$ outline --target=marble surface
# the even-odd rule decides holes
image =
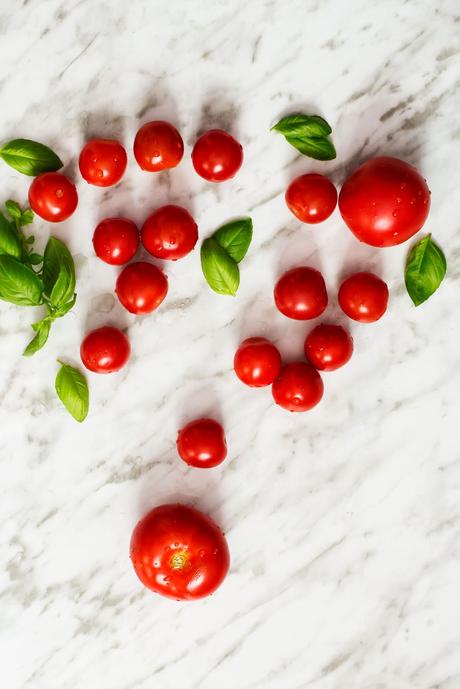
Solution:
[[[34,311],[0,303],[0,560],[0,648],[2,685],[11,689],[270,689],[459,689],[460,474],[459,443],[460,326],[458,317],[460,258],[458,206],[460,135],[458,120],[460,8],[457,1],[267,0],[180,2],[160,0],[2,0],[0,7],[1,140],[24,135],[50,144],[67,161],[66,170],[78,183],[80,206],[72,218],[52,230],[70,244],[78,269],[78,303],[73,313],[55,325],[46,349],[29,360],[19,356],[30,335]],[[324,402],[309,414],[291,415],[273,405],[269,390],[252,391],[239,384],[232,371],[233,352],[244,335],[267,334],[278,343],[287,361],[300,356],[307,325],[288,321],[273,308],[273,281],[283,269],[299,263],[322,267],[332,302],[327,316],[342,322],[335,300],[340,276],[355,266],[380,272],[390,285],[391,309],[375,326],[351,325],[356,352],[348,367],[326,377]],[[432,212],[426,227],[444,248],[449,266],[445,284],[429,302],[415,310],[405,292],[402,275],[407,246],[380,251],[358,244],[336,214],[317,229],[299,225],[287,211],[282,195],[289,180],[301,172],[324,170],[339,185],[358,162],[377,153],[397,155],[419,166],[432,189]],[[121,212],[139,222],[165,201],[182,203],[196,215],[203,238],[227,219],[250,213],[254,221],[254,241],[241,269],[241,287],[236,300],[215,295],[202,280],[198,252],[167,268],[171,290],[163,307],[153,316],[137,319],[124,312],[112,296],[116,271],[98,261],[91,250],[92,229],[99,218]],[[232,555],[231,574],[211,599],[181,605],[142,590],[128,559],[129,535],[138,518],[150,507],[170,499],[181,499],[211,514],[226,531]],[[186,156],[179,169],[156,176],[142,173],[131,158],[127,174],[117,189],[102,191],[83,184],[75,169],[82,142],[94,135],[121,137],[129,151],[138,125],[155,118],[170,118],[185,136]],[[84,425],[77,425],[62,408],[53,391],[57,356],[78,364],[79,342],[87,329],[108,323],[126,328],[133,347],[132,361],[119,375],[89,377],[92,410]],[[216,187],[194,175],[189,154],[197,133],[212,126],[228,127],[245,145],[245,165],[235,180]],[[184,420],[210,413],[224,422],[231,456],[221,468],[204,472],[187,468],[175,454],[175,435]],[[298,109],[322,114],[332,123],[338,160],[321,164],[300,156],[269,129],[279,116]],[[2,164],[0,171],[1,198],[25,202],[29,180]],[[43,245],[51,228],[37,221],[35,231]]]

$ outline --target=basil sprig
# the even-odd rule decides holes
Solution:
[[[89,408],[89,394],[87,382],[85,378],[80,371],[60,361],[61,366],[56,376],[55,385],[56,393],[63,404],[76,421],[81,423],[86,418]]]
[[[209,238],[204,241],[201,248],[201,263],[204,276],[209,285],[216,293],[235,296],[240,283],[240,275],[238,263],[242,261],[246,254],[252,239],[252,219],[248,217],[228,223],[221,227]]]
[[[305,115],[300,113],[298,114],[292,114],[284,117],[271,129],[284,135],[287,142],[303,154],[314,159],[321,160],[331,160],[336,158],[336,150],[329,136],[333,132],[328,122],[318,115]]]
[[[415,306],[418,306],[424,302],[437,290],[445,276],[447,268],[447,263],[442,249],[434,242],[429,234],[421,240],[411,249],[406,263],[405,272],[405,283],[407,291]]]
[[[35,141],[27,139],[14,139],[3,145],[0,149],[0,157],[9,165],[19,172],[26,175],[32,176],[36,176],[44,172],[55,171],[62,168],[63,164],[59,157],[50,148],[45,145]]]

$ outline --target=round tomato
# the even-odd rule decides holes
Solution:
[[[340,287],[338,297],[339,303],[341,308],[347,316],[354,320],[365,323],[375,322],[381,318],[387,309],[389,294],[387,284],[377,276],[371,273],[365,272],[361,272],[352,275],[343,281]]]
[[[105,139],[95,139],[88,142],[83,148],[80,154],[79,161],[79,166],[82,177],[90,184],[97,186],[106,187],[114,185],[120,181],[126,169],[127,163],[127,155],[125,150],[121,143],[115,140]]]
[[[328,218],[335,209],[337,202],[337,192],[335,187],[329,179],[323,175],[310,173],[302,175],[293,180],[286,191],[285,198],[287,206],[298,219],[305,223],[313,224],[321,222]]]
[[[142,583],[149,589],[166,597],[178,600],[190,600],[202,598],[211,594],[220,586],[227,574],[230,562],[229,549],[225,538],[218,526],[208,517],[194,508],[179,504],[166,504],[154,508],[139,521],[132,534],[130,549],[130,556],[136,573]]]
[[[345,329],[338,325],[319,324],[307,336],[304,347],[306,357],[315,368],[324,371],[332,371],[339,368],[349,361],[353,352],[353,339]]]
[[[146,262],[135,262],[126,266],[121,272],[117,279],[115,291],[122,305],[131,313],[142,315],[150,313],[160,305],[166,296],[168,289],[168,283],[167,278],[163,272],[156,266]]]
[[[227,449],[226,440],[223,428],[217,421],[207,418],[202,418],[189,423],[178,432],[177,443],[177,449],[180,457],[189,465],[199,468],[207,468],[214,467],[222,463],[227,455]]]
[[[65,220],[70,217],[77,207],[78,201],[77,191],[75,186],[64,174],[57,172],[46,172],[36,177],[33,181],[30,187],[28,196],[31,209],[43,219],[49,222],[60,222]]]
[[[229,134],[223,130],[215,129],[208,131],[198,138],[194,146],[192,153],[192,162],[195,169],[198,174],[208,181],[215,182],[221,182],[234,177],[240,168],[243,162],[243,149],[240,143]]]
[[[97,373],[111,373],[120,370],[128,361],[131,351],[129,340],[121,330],[113,327],[105,326],[92,331],[84,339],[81,345],[80,350],[81,359],[86,368]]]
[[[259,337],[253,337],[245,340],[241,343],[236,352],[234,358],[234,369],[237,376],[242,382],[251,387],[263,387],[272,384],[278,376],[281,369],[281,356],[275,345],[265,338]]]
[[[310,365],[304,362],[292,362],[283,367],[279,376],[274,382],[272,386],[272,392],[274,400],[278,405],[291,412],[299,412],[308,411],[319,403],[323,395],[323,382],[317,370]]]
[[[180,162],[183,156],[184,150],[184,146],[182,138],[177,129],[168,122],[164,121],[152,121],[142,126],[137,133],[134,142],[134,153],[136,160],[141,168],[146,171],[156,172],[176,167]]]
[[[359,240],[372,246],[385,247],[397,245],[409,239],[422,227],[428,216],[430,205],[430,192],[425,180],[414,167],[397,158],[385,157],[378,157],[369,160],[359,167],[348,179],[342,187],[339,197],[339,208],[344,221]]]
[[[93,244],[96,255],[103,261],[112,265],[121,265],[130,261],[136,253],[139,245],[139,233],[136,224],[127,218],[108,218],[101,221],[97,226],[93,235]]]
[[[198,239],[198,231],[197,224],[187,210],[176,205],[167,205],[160,208],[147,218],[141,230],[142,242],[146,250],[152,255],[159,259],[176,260],[182,258],[193,250]]]
[[[287,271],[278,281],[275,286],[274,293],[275,304],[281,313],[290,318],[298,320],[309,320],[317,317],[327,308],[328,298],[324,280],[320,272],[310,267],[299,267]]]

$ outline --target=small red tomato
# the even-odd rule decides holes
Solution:
[[[133,532],[130,547],[130,555],[134,569],[141,582],[149,589],[166,597],[178,600],[190,600],[202,598],[211,594],[221,585],[227,574],[230,562],[229,549],[225,538],[218,526],[208,517],[194,508],[179,504],[166,504],[154,508],[139,521]]]
[[[307,336],[304,347],[306,357],[315,368],[324,371],[332,371],[339,368],[349,361],[353,352],[353,339],[345,329],[338,325],[319,324]]]
[[[198,231],[197,224],[187,210],[176,205],[167,205],[160,208],[148,217],[143,226],[141,232],[143,246],[152,255],[159,259],[174,260],[180,259],[192,251],[198,239]]]
[[[120,370],[128,361],[131,351],[129,340],[121,330],[113,327],[105,326],[92,331],[84,339],[81,345],[80,350],[81,359],[86,368],[97,373],[111,373]]]
[[[177,443],[177,449],[179,454],[183,461],[192,466],[200,468],[207,468],[214,467],[222,463],[227,455],[227,448],[225,436],[223,428],[217,421],[207,418],[202,418],[189,423],[178,432]]]
[[[64,174],[57,172],[46,172],[36,177],[33,181],[30,187],[28,196],[31,209],[43,219],[49,222],[60,222],[65,220],[70,217],[77,207],[78,201],[77,191],[75,186]]]
[[[135,255],[139,245],[139,232],[135,223],[128,219],[124,218],[108,218],[101,221],[95,229],[93,236],[93,244],[96,255],[103,261],[112,265],[121,265],[130,261]]]
[[[258,337],[253,337],[245,340],[241,343],[236,352],[234,358],[234,369],[237,376],[242,382],[251,387],[263,387],[272,384],[278,376],[281,369],[281,356],[275,345],[266,338]]]
[[[88,142],[83,148],[80,154],[79,161],[79,166],[82,177],[90,184],[102,187],[106,187],[114,185],[120,181],[126,169],[127,163],[127,155],[125,150],[121,143],[115,140],[107,139],[95,139]]]
[[[389,294],[387,284],[377,276],[371,273],[365,272],[360,272],[350,276],[341,284],[338,295],[339,304],[344,313],[352,319],[360,322],[367,323],[374,322],[380,319],[386,311],[388,302]]]
[[[240,143],[224,130],[214,129],[208,131],[198,138],[194,146],[192,153],[192,163],[197,173],[202,177],[208,181],[215,182],[221,182],[234,177],[240,168],[243,162],[243,149]]]
[[[291,412],[299,412],[308,411],[319,403],[323,395],[323,382],[317,370],[310,365],[304,362],[290,363],[283,367],[279,376],[274,382],[272,386],[272,393],[274,400],[278,405]]]
[[[168,283],[167,278],[163,272],[156,266],[146,262],[135,262],[126,266],[121,272],[117,279],[115,291],[122,305],[131,313],[142,315],[150,313],[158,307],[164,299],[168,290]]]
[[[180,162],[183,156],[184,146],[182,138],[176,128],[168,122],[164,121],[152,121],[144,125],[138,130],[134,142],[134,155],[141,169],[146,171],[155,172],[176,167]]]
[[[293,180],[287,189],[285,196],[286,203],[288,207],[295,216],[304,223],[315,224],[323,221],[329,217],[335,209],[337,202],[337,192],[335,187],[329,179],[323,175],[310,173],[302,175]]]
[[[310,267],[299,267],[287,271],[278,281],[275,286],[274,293],[275,304],[281,313],[290,318],[298,320],[309,320],[317,317],[327,308],[328,298],[324,280],[320,272]]]

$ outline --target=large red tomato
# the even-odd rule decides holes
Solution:
[[[222,463],[227,455],[227,448],[224,430],[220,423],[212,419],[206,418],[202,418],[190,422],[179,431],[176,443],[179,455],[183,461],[192,466],[199,468],[209,468],[214,467]]]
[[[129,340],[123,332],[116,328],[108,326],[104,326],[90,332],[84,339],[81,345],[80,352],[81,358],[83,363],[88,370],[98,373],[111,373],[120,370],[128,361],[131,351]]]
[[[178,600],[190,600],[202,598],[213,593],[223,581],[229,569],[230,559],[227,542],[218,526],[208,517],[194,508],[179,504],[165,504],[152,509],[136,526],[131,538],[130,555],[136,574],[146,587],[164,596]]]
[[[164,299],[168,290],[168,283],[166,275],[156,266],[149,263],[140,261],[129,264],[123,269],[117,279],[115,291],[122,305],[130,312],[135,314],[144,315],[150,313],[158,307]]]
[[[280,312],[290,318],[298,320],[308,320],[318,317],[325,309],[328,303],[328,298],[324,280],[320,272],[310,267],[298,267],[285,272],[275,285],[274,296],[275,303]]]
[[[167,205],[158,209],[148,217],[143,226],[141,232],[143,246],[149,253],[157,258],[168,260],[176,260],[182,258],[193,250],[198,239],[198,227],[193,218],[187,210],[176,205]]]
[[[184,146],[182,138],[176,128],[168,122],[159,120],[147,123],[140,128],[136,135],[133,148],[136,161],[143,170],[155,172],[176,167],[182,159],[184,150]]]
[[[105,187],[111,186],[120,181],[126,169],[127,163],[127,155],[125,150],[121,143],[115,140],[107,139],[95,139],[88,142],[83,148],[80,154],[79,161],[79,166],[82,176],[88,183],[96,186]]]
[[[49,222],[60,222],[66,220],[76,209],[78,202],[78,197],[76,187],[64,174],[57,172],[46,172],[36,177],[33,181],[29,189],[29,203],[32,210],[43,219]]]
[[[430,205],[430,193],[425,180],[414,167],[399,159],[388,157],[378,157],[369,160],[359,167],[348,179],[342,187],[339,197],[339,208],[345,222],[360,241],[378,247],[390,247],[404,242],[414,235],[424,224],[428,216]]]

